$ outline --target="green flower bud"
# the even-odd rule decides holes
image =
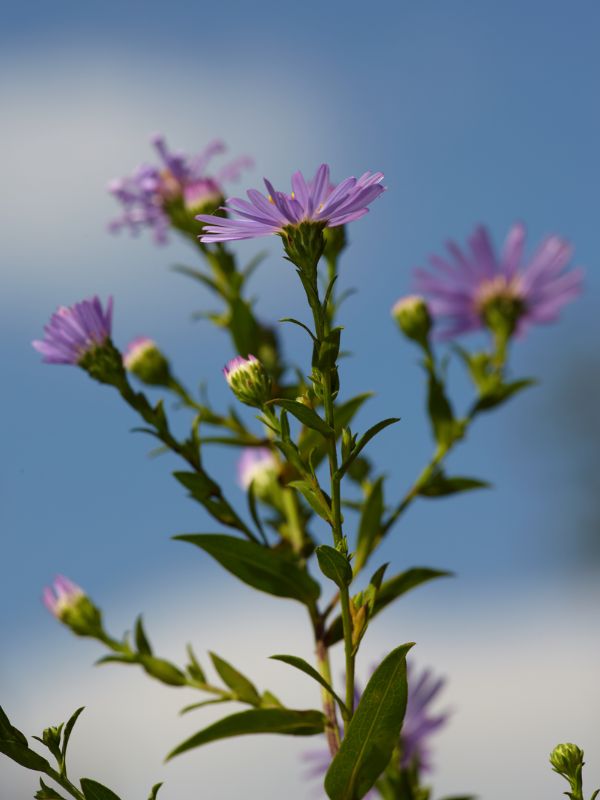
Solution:
[[[229,385],[237,398],[244,404],[261,409],[270,397],[270,385],[268,376],[262,363],[253,355],[249,355],[247,359],[239,356],[228,362],[223,371]]]
[[[169,384],[171,377],[169,363],[159,349],[154,341],[146,337],[139,337],[131,342],[127,347],[123,356],[123,363],[126,370],[134,374],[144,383],[149,385],[164,386]]]
[[[52,586],[44,590],[43,599],[44,603],[50,612],[60,621],[72,630],[76,635],[97,637],[103,634],[101,613],[81,588],[63,576],[57,576]]]
[[[577,745],[570,743],[564,743],[556,746],[550,755],[550,762],[554,771],[561,775],[571,782],[577,779],[584,764],[584,752]]]
[[[422,345],[426,345],[432,326],[432,319],[426,303],[422,297],[415,295],[400,298],[392,308],[392,315],[396,321],[399,327],[406,337]]]

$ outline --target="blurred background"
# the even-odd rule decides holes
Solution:
[[[214,529],[169,474],[177,463],[169,457],[148,459],[152,441],[128,430],[137,422],[113,392],[90,381],[77,369],[43,366],[30,345],[55,307],[94,294],[116,296],[115,339],[120,346],[141,333],[156,339],[189,385],[205,382],[215,407],[230,401],[219,371],[231,352],[227,336],[190,316],[213,302],[202,288],[168,269],[176,263],[194,263],[194,251],[174,236],[169,247],[157,248],[148,237],[109,236],[105,224],[119,210],[104,189],[108,181],[153,158],[148,136],[162,130],[172,147],[194,153],[216,136],[227,140],[231,155],[252,154],[257,164],[239,190],[267,175],[282,186],[297,167],[310,172],[328,160],[337,179],[369,169],[385,171],[388,193],[350,230],[352,245],[342,263],[341,284],[358,288],[341,313],[352,354],[341,375],[346,392],[376,391],[360,418],[363,428],[385,415],[403,418],[372,449],[391,477],[389,492],[402,493],[429,457],[431,444],[423,413],[423,382],[415,351],[401,340],[388,313],[394,299],[410,290],[410,271],[451,237],[464,241],[478,221],[488,224],[498,244],[516,218],[528,223],[530,248],[551,231],[570,238],[587,273],[586,296],[566,310],[559,325],[536,329],[513,349],[513,375],[536,376],[542,383],[497,413],[481,419],[450,461],[451,470],[492,481],[494,490],[415,504],[380,554],[398,570],[417,564],[452,569],[458,577],[419,590],[374,622],[360,656],[359,673],[401,641],[416,640],[415,661],[449,678],[440,707],[452,709],[452,721],[435,743],[435,796],[472,792],[487,800],[509,796],[558,797],[565,787],[547,766],[547,753],[558,741],[575,741],[587,751],[589,790],[600,784],[598,600],[600,565],[598,241],[600,8],[595,2],[471,2],[278,3],[104,2],[32,2],[4,8],[0,53],[2,268],[0,347],[3,369],[0,488],[2,580],[0,584],[0,700],[15,723],[29,735],[87,705],[72,744],[72,774],[93,776],[127,798],[144,800],[151,784],[164,779],[163,800],[320,797],[319,790],[305,781],[299,754],[315,741],[265,737],[218,743],[163,765],[169,748],[219,715],[208,710],[180,719],[176,711],[193,699],[188,692],[157,686],[133,669],[91,666],[102,653],[96,644],[75,639],[51,619],[40,602],[41,589],[59,571],[80,583],[104,610],[108,627],[119,636],[141,610],[158,652],[181,663],[187,640],[201,653],[212,648],[293,704],[312,706],[318,701],[311,682],[266,658],[275,651],[312,655],[303,613],[297,606],[254,594],[186,545],[169,541],[172,534]],[[260,314],[268,320],[304,314],[297,279],[273,240],[265,240],[271,254],[253,280]],[[1,759],[0,799],[17,800],[33,796],[35,776]],[[243,509],[244,497],[233,480],[234,454],[211,451],[206,461]],[[297,361],[309,357],[302,332],[284,330],[284,342]],[[456,368],[450,378],[459,399],[465,400],[464,380]],[[239,246],[245,255],[263,248],[260,242]]]

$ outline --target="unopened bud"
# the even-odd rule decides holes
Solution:
[[[171,378],[169,362],[161,352],[154,341],[146,337],[140,337],[133,340],[127,347],[123,356],[123,362],[125,369],[135,375],[144,383],[150,385],[164,386],[168,384]]]
[[[408,338],[422,345],[426,343],[432,326],[431,316],[425,300],[421,296],[415,295],[411,295],[402,298],[396,302],[392,309],[392,315],[403,333]]]
[[[238,356],[227,363],[223,371],[227,382],[238,399],[243,403],[252,407],[261,408],[270,397],[270,389],[268,376],[261,362],[254,355],[250,355],[246,358]]]
[[[52,586],[45,589],[43,595],[43,601],[49,611],[60,621],[68,627],[76,634],[82,636],[97,636],[102,633],[101,613],[94,605],[81,588],[63,576],[57,576]]]
[[[550,762],[554,770],[571,782],[577,780],[578,774],[580,774],[584,763],[584,752],[577,745],[570,743],[564,743],[556,746],[550,755]]]

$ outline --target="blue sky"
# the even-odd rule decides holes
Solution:
[[[230,354],[228,340],[205,324],[190,322],[190,313],[211,304],[207,295],[167,269],[195,255],[180,242],[159,250],[146,238],[108,237],[104,224],[115,211],[105,183],[150,157],[148,135],[162,129],[174,146],[194,151],[216,135],[227,140],[232,153],[252,153],[257,163],[248,185],[266,175],[283,184],[297,167],[310,171],[325,159],[339,178],[369,169],[384,170],[389,191],[351,231],[352,246],[343,263],[341,281],[360,290],[343,311],[348,346],[356,355],[342,373],[346,392],[374,389],[378,395],[360,418],[364,426],[383,416],[402,416],[401,424],[374,447],[400,493],[428,457],[431,446],[422,414],[423,387],[415,353],[398,338],[388,314],[393,301],[410,288],[410,271],[451,237],[463,241],[478,221],[487,223],[498,243],[515,218],[527,222],[531,247],[545,233],[558,232],[572,240],[587,275],[586,294],[555,327],[536,330],[514,350],[514,374],[537,376],[543,385],[480,424],[450,462],[455,471],[491,480],[494,491],[415,506],[385,548],[384,556],[400,567],[422,562],[458,571],[454,588],[421,594],[424,609],[498,605],[506,593],[555,584],[565,593],[598,575],[580,527],[586,518],[593,430],[573,429],[573,419],[593,420],[591,398],[598,397],[597,242],[600,122],[597,89],[600,8],[593,2],[474,3],[455,0],[451,3],[301,4],[77,3],[13,5],[4,13],[0,61],[3,245],[0,356],[5,369],[0,484],[4,571],[0,592],[0,632],[9,649],[0,666],[0,684],[17,669],[23,651],[34,661],[63,642],[39,602],[40,589],[56,571],[65,572],[90,590],[124,628],[137,609],[162,609],[167,586],[199,587],[225,602],[230,584],[211,566],[168,538],[179,531],[206,530],[207,521],[167,473],[176,466],[169,457],[149,461],[150,441],[128,431],[136,421],[108,390],[95,385],[76,369],[43,367],[29,345],[55,307],[95,292],[116,298],[115,339],[122,345],[141,332],[157,338],[190,385],[206,380],[215,405],[229,401],[219,370]],[[267,319],[303,314],[295,275],[269,241],[270,257],[254,280],[259,312]],[[214,452],[211,469],[231,482],[232,458]],[[287,349],[302,354],[305,342],[294,330],[284,332]],[[575,360],[585,375],[570,393],[565,387]],[[450,377],[459,396],[464,399],[464,383],[457,368]],[[232,485],[231,496],[242,503],[242,494]],[[150,587],[162,587],[160,603]]]

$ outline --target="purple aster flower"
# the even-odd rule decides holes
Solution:
[[[104,310],[98,296],[94,297],[75,304],[70,307],[60,307],[53,315],[44,329],[44,339],[32,341],[33,347],[42,354],[44,363],[79,364],[88,352],[106,343],[111,333],[113,302],[110,297]]]
[[[238,482],[243,489],[247,490],[253,482],[260,487],[268,484],[278,472],[278,463],[272,451],[265,447],[252,447],[244,449],[237,465]]]
[[[431,705],[439,694],[445,683],[443,678],[434,679],[429,668],[417,673],[409,660],[407,664],[408,694],[407,705],[400,738],[401,758],[400,767],[416,767],[418,772],[430,772],[432,768],[430,757],[429,738],[445,724],[448,718],[448,713],[435,715],[431,713]],[[331,761],[331,757],[327,749],[305,752],[302,759],[309,765],[305,775],[306,779],[324,778]],[[364,796],[369,799],[380,796],[374,789]],[[358,687],[355,691],[355,706],[359,701],[362,693]]]
[[[73,608],[85,594],[82,589],[67,578],[59,574],[55,579],[53,585],[45,588],[43,594],[43,602],[46,607],[57,619],[61,619],[66,611]]]
[[[109,229],[114,233],[126,228],[136,235],[142,228],[150,228],[157,243],[165,243],[171,222],[169,215],[169,204],[182,202],[183,208],[193,212],[221,204],[224,196],[223,183],[237,180],[244,169],[254,166],[251,158],[242,156],[225,165],[212,176],[205,173],[211,160],[226,149],[224,143],[219,140],[213,141],[200,153],[191,157],[179,152],[170,152],[162,135],[157,135],[151,140],[162,163],[158,165],[141,165],[129,176],[112,181],[109,185],[109,191],[123,206],[123,213],[109,224]]]
[[[495,317],[503,318],[509,327],[510,333],[522,334],[531,324],[552,322],[557,319],[561,308],[580,294],[582,283],[582,270],[567,270],[572,253],[570,245],[555,234],[546,238],[528,260],[524,258],[525,227],[517,222],[509,231],[502,252],[496,255],[486,227],[479,226],[469,240],[469,249],[465,252],[454,242],[447,243],[449,258],[432,256],[430,260],[433,270],[415,270],[415,288],[426,296],[432,316],[446,324],[439,334],[440,338],[451,338],[457,335],[491,326]]]
[[[281,233],[287,226],[295,226],[303,222],[322,223],[324,227],[336,227],[358,219],[368,213],[368,205],[386,189],[381,184],[384,174],[367,172],[359,178],[349,177],[336,186],[330,183],[329,165],[321,164],[312,180],[307,181],[299,171],[292,176],[292,191],[290,195],[276,191],[268,180],[264,181],[268,193],[267,197],[253,189],[247,191],[248,200],[234,198],[227,200],[222,210],[234,214],[233,219],[202,214],[195,217],[205,225],[201,241],[207,243],[246,239]]]

